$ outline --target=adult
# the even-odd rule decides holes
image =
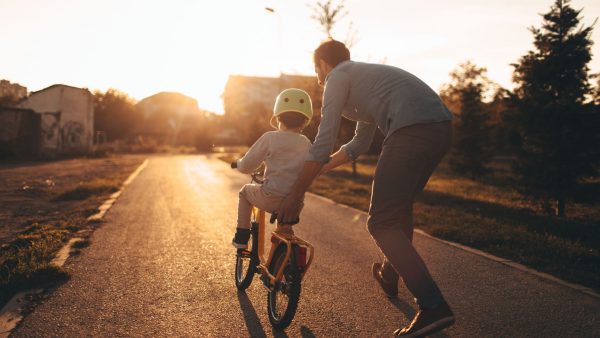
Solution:
[[[373,276],[389,297],[397,296],[399,275],[416,299],[419,309],[411,324],[395,331],[395,335],[406,337],[423,336],[450,326],[454,323],[454,315],[431,276],[425,264],[412,244],[413,226],[413,204],[415,196],[422,191],[432,173],[451,145],[452,131],[452,115],[435,92],[417,77],[401,69],[387,65],[373,64],[351,61],[349,51],[343,43],[335,40],[326,40],[314,51],[313,60],[319,84],[324,85],[322,115],[318,132],[307,159],[291,192],[283,201],[278,213],[280,222],[290,222],[298,217],[304,195],[310,185],[318,175],[356,158],[368,150],[378,127],[385,137],[375,172],[367,228],[384,255],[383,263],[373,263]],[[357,121],[354,138],[331,156],[340,126],[342,116]]]

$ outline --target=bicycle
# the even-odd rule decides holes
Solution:
[[[314,249],[311,244],[292,234],[282,234],[275,232],[271,232],[271,246],[268,256],[264,256],[265,240],[265,211],[254,207],[252,211],[251,226],[251,235],[248,249],[238,249],[236,254],[235,281],[237,289],[244,292],[251,284],[255,274],[260,275],[260,280],[268,291],[267,300],[267,311],[271,325],[276,329],[283,330],[290,325],[296,313],[301,291],[301,283],[312,262],[314,255]],[[253,173],[251,182],[263,183],[258,173]],[[271,214],[270,223],[276,222],[277,214]],[[230,166],[235,169],[235,162]],[[300,220],[296,220],[293,224],[297,224]]]

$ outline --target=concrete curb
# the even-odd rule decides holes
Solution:
[[[13,330],[23,318],[21,309],[28,303],[27,298],[33,296],[43,293],[45,289],[34,289],[21,292],[12,297],[9,301],[0,311],[0,338],[8,337]],[[145,159],[143,163],[133,172],[121,186],[119,190],[111,195],[98,209],[97,213],[87,218],[87,222],[100,222],[106,213],[121,194],[125,187],[131,183],[148,164],[148,159]],[[51,264],[61,268],[64,265],[70,254],[72,246],[83,239],[78,237],[70,238],[70,241],[57,252]]]
[[[548,280],[598,299],[600,299],[600,294],[589,288],[578,284],[568,282],[547,273],[541,272],[505,258],[503,258],[457,243],[441,239],[431,235],[420,229],[415,229],[415,232],[423,236],[431,239],[476,255],[499,263],[536,276],[542,279]],[[328,198],[308,192],[307,194],[331,204],[344,207],[365,215],[369,215],[366,212],[334,201]]]

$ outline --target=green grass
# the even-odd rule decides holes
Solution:
[[[475,180],[452,174],[444,162],[429,181],[425,191],[417,198],[414,209],[415,226],[437,237],[467,245],[554,275],[569,281],[582,284],[600,291],[600,205],[589,199],[585,202],[571,200],[568,206],[569,217],[559,218],[548,214],[539,206],[520,195],[512,184],[508,163],[498,162],[493,163],[494,174]],[[377,159],[368,156],[358,163],[356,176],[352,175],[351,165],[345,165],[325,175],[318,177],[310,188],[312,192],[364,211],[368,211],[372,179]],[[598,184],[592,179],[589,184]],[[598,188],[593,186],[586,189]]]
[[[85,183],[81,182],[75,187],[57,193],[52,199],[54,201],[65,201],[84,200],[89,198],[92,196],[101,195],[118,191],[120,186],[120,182],[116,180],[106,179],[98,179]]]
[[[3,245],[0,249],[0,290],[4,290],[0,295],[0,304],[4,304],[11,295],[23,290],[46,285],[54,282],[68,279],[68,273],[62,269],[50,264],[55,252],[64,244],[69,235],[69,231],[48,226],[44,226],[36,223],[8,244]]]

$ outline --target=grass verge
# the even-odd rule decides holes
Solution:
[[[14,294],[24,290],[43,286],[69,279],[69,274],[63,269],[50,264],[55,252],[61,248],[69,235],[69,231],[48,226],[44,226],[36,223],[20,235],[11,243],[3,245],[0,251],[0,290],[4,290],[0,295],[0,304],[4,304]]]
[[[77,237],[84,237],[83,241],[77,243],[73,249],[78,252],[90,244],[88,238],[97,225],[87,223],[87,218],[96,212],[99,205],[112,193],[118,191],[122,183],[145,159],[141,156],[117,156],[101,159],[72,159],[42,163],[18,165],[0,168],[0,197],[3,207],[0,213],[0,233],[2,237],[0,248],[0,308],[14,295],[21,291],[34,288],[47,288],[68,280],[69,274],[67,270],[50,264],[56,253],[78,231]]]
[[[58,193],[52,200],[55,201],[63,201],[84,200],[92,196],[97,195],[109,193],[113,193],[119,190],[120,183],[114,179],[96,179],[92,181],[84,183],[82,182],[77,186]]]

